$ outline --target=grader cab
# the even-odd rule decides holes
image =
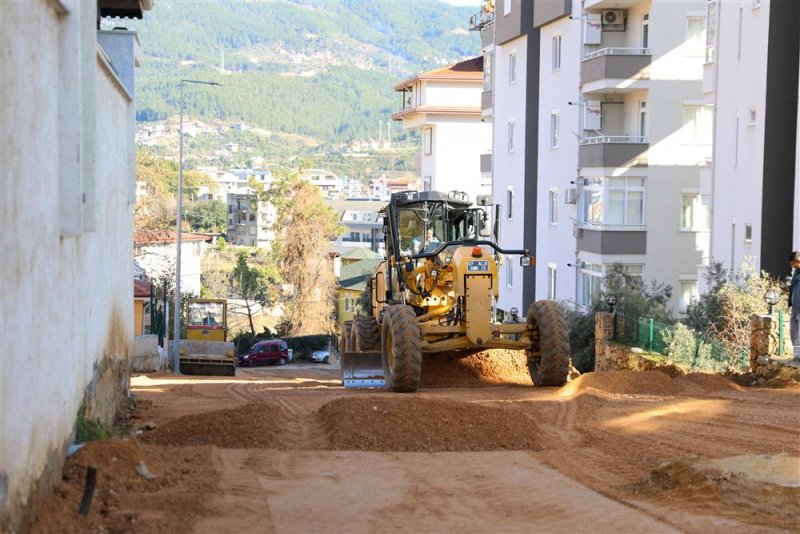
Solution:
[[[449,351],[500,348],[526,350],[533,383],[538,386],[557,386],[566,382],[569,370],[569,346],[568,333],[559,305],[551,300],[531,303],[525,322],[497,321],[498,265],[517,256],[523,268],[533,266],[533,259],[526,250],[504,250],[496,244],[490,222],[491,199],[479,197],[479,206],[472,206],[464,193],[449,193],[407,191],[393,194],[384,211],[385,257],[370,279],[371,314],[345,323],[340,342],[342,377],[345,387],[385,387],[392,392],[413,392],[419,388],[423,355]]]

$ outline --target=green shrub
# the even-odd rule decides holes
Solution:
[[[83,404],[79,410],[76,420],[75,431],[75,441],[81,443],[98,440],[105,440],[110,439],[111,433],[107,427],[98,421],[86,418],[86,408]]]

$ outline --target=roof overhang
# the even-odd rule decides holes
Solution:
[[[98,8],[100,17],[109,17],[132,18],[142,19],[144,11],[152,10],[153,4],[153,0],[98,0]]]

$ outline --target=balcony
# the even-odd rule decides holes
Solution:
[[[649,67],[651,62],[651,52],[649,48],[638,48],[606,47],[586,54],[581,63],[581,81],[583,93],[598,92],[623,92],[648,88],[647,82],[650,77]]]
[[[581,139],[579,149],[579,164],[580,168],[595,167],[619,167],[648,166],[647,151],[649,145],[649,137],[639,136],[615,135],[601,135]]]
[[[475,31],[480,31],[495,20],[495,15],[494,11],[487,12],[482,10],[477,13],[471,16],[469,20],[469,29]]]
[[[576,247],[578,251],[605,255],[632,254],[641,255],[646,254],[647,231],[642,230],[626,230],[616,226],[612,231],[611,227],[599,230],[595,229],[589,229],[579,226],[576,232]]]

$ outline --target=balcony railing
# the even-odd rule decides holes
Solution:
[[[645,136],[612,135],[602,135],[600,136],[594,136],[581,138],[579,145],[610,144],[649,144],[649,137]]]
[[[469,20],[469,24],[470,30],[479,31],[487,25],[495,20],[495,16],[494,11],[487,12],[482,10],[481,11],[471,16]]]
[[[647,48],[612,47],[607,47],[584,54],[583,61],[606,55],[651,55],[651,49]]]

